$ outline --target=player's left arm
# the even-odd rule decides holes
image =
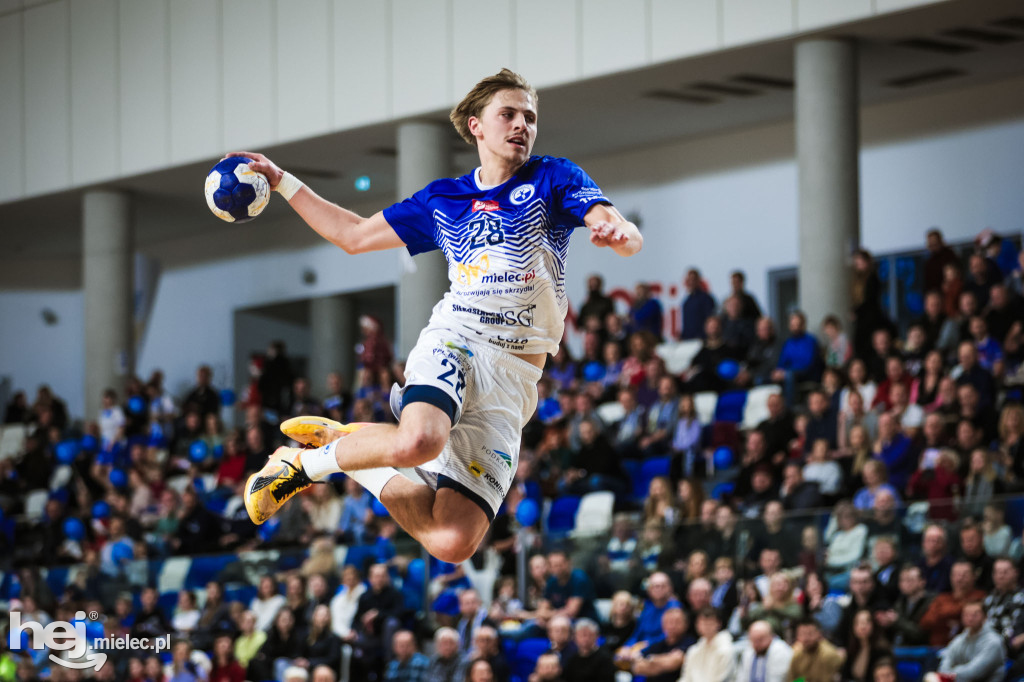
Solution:
[[[587,211],[584,217],[584,223],[590,231],[590,242],[599,247],[611,247],[619,256],[631,256],[640,251],[643,245],[643,238],[636,226],[624,218],[615,207],[607,204],[596,204]]]

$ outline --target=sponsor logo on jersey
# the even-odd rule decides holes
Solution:
[[[530,304],[528,305],[509,307],[502,307],[500,313],[503,323],[510,326],[517,326],[532,327],[534,322],[534,315],[537,304]]]
[[[490,459],[500,465],[505,465],[510,471],[512,468],[512,458],[509,454],[483,446],[483,449]]]
[[[518,283],[527,284],[536,278],[535,268],[530,270],[526,272],[520,271],[509,271],[502,273],[487,274],[482,276],[481,282],[486,284],[501,283]]]
[[[468,471],[474,476],[478,478],[481,477],[484,472],[483,467],[479,463],[475,461],[471,461],[467,467]]]
[[[457,344],[453,342],[445,342],[445,346],[450,349],[457,351],[461,353],[465,353],[469,357],[473,357],[473,352],[468,348],[464,346]]]
[[[583,187],[570,195],[570,197],[584,204],[597,200],[608,201],[600,189],[595,187]]]
[[[524,184],[517,187],[510,192],[509,197],[510,201],[515,205],[520,205],[530,200],[533,196],[535,192],[535,187],[531,184]]]
[[[460,263],[456,263],[456,282],[462,285],[467,286],[474,284],[482,276],[489,271],[489,256],[485,254],[474,264]]]
[[[492,211],[496,211],[500,209],[498,202],[493,200],[472,200],[472,212],[478,212],[482,211],[487,212]]]
[[[500,495],[504,496],[505,492],[501,483],[480,464],[475,461],[471,461],[467,466],[468,471],[476,478],[481,478]]]

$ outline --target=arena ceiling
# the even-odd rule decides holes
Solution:
[[[793,115],[793,47],[803,35],[542,90],[537,152],[583,159],[616,151],[654,146],[665,142],[791,119]],[[809,35],[856,37],[860,45],[860,93],[864,106],[998,82],[1024,74],[1024,8],[1018,0],[957,0],[846,25],[838,29]],[[304,247],[318,239],[311,231],[294,229],[292,216],[282,201],[274,201],[259,221],[241,227],[223,223],[208,213],[200,190],[210,160],[107,184],[132,192],[136,199],[137,247],[158,256],[165,267],[270,249]],[[265,149],[266,154],[305,179],[326,197],[367,213],[395,199],[395,121]],[[80,286],[80,189],[0,206],[4,247],[0,255],[0,286]],[[476,155],[452,133],[451,143],[458,172],[472,167]],[[61,273],[41,275],[36,263],[66,261]],[[352,181],[361,174],[372,177],[371,191],[357,194]],[[446,111],[424,117],[445,122]]]

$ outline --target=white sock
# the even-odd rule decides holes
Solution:
[[[381,467],[368,469],[349,471],[344,472],[356,481],[372,494],[379,500],[381,500],[381,495],[384,488],[389,481],[395,476],[401,473],[392,467]]]
[[[301,454],[301,459],[304,471],[311,480],[316,481],[322,480],[335,473],[340,473],[342,469],[338,466],[335,452],[338,441],[334,441],[326,445],[314,449],[304,450]]]

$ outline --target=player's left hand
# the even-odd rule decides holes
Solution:
[[[630,237],[616,225],[607,222],[603,221],[594,224],[590,226],[590,240],[593,245],[600,247],[612,247],[626,243]]]

